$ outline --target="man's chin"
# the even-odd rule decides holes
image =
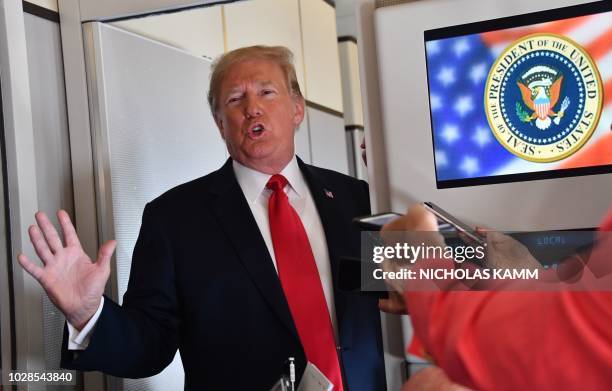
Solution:
[[[255,163],[260,162],[265,163],[266,161],[270,161],[274,160],[275,155],[272,149],[264,145],[260,146],[257,146],[248,151],[245,155],[246,159]]]
[[[252,151],[247,155],[239,158],[233,157],[237,161],[246,166],[261,172],[269,174],[275,174],[281,171],[286,166],[293,156],[293,154],[285,153],[281,154],[271,151],[262,149]]]

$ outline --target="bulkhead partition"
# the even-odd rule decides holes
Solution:
[[[93,22],[84,25],[95,166],[100,243],[113,238],[118,242],[115,266],[111,277],[113,286],[112,298],[120,303],[128,282],[132,253],[139,230],[145,204],[175,186],[207,174],[221,167],[228,155],[208,107],[206,99],[211,61],[103,23]],[[118,389],[131,390],[159,390],[182,389],[184,381],[184,374],[178,353],[170,366],[154,377],[143,379],[125,379]]]

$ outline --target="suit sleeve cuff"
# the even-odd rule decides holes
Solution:
[[[99,317],[101,313],[104,303],[104,297],[101,297],[100,303],[98,309],[92,317],[84,327],[79,331],[68,322],[67,321],[68,335],[68,350],[85,350],[89,344],[91,335]]]

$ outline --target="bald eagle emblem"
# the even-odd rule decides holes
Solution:
[[[549,128],[552,122],[551,118],[554,118],[554,123],[558,126],[571,101],[567,96],[563,99],[560,109],[555,112],[554,110],[559,100],[562,85],[564,77],[559,71],[548,66],[537,65],[526,71],[517,81],[517,85],[520,90],[523,102],[531,112],[526,111],[520,102],[516,102],[516,112],[521,121],[530,124],[534,123],[538,129],[545,130]]]

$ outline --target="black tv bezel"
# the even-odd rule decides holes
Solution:
[[[428,30],[424,30],[424,50],[426,55],[426,43],[435,40],[482,33],[538,24],[553,21],[590,15],[612,11],[612,2],[608,0],[602,0],[578,5],[559,8],[470,23]],[[431,101],[428,58],[425,56],[430,122],[432,130],[431,134],[432,140],[435,176],[437,189],[444,189],[528,181],[605,174],[612,173],[612,164],[595,166],[521,173],[445,180],[439,180],[437,166],[435,162],[435,142],[433,128],[433,116],[431,110]]]

